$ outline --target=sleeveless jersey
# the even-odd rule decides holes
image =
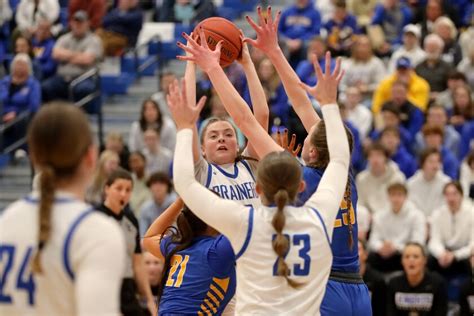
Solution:
[[[359,260],[357,243],[358,237],[357,212],[357,205],[358,197],[354,179],[352,174],[350,174],[351,192],[351,196],[352,206],[350,210],[350,218],[352,225],[352,237],[355,245],[350,250],[348,242],[349,241],[348,216],[347,204],[345,199],[341,200],[341,205],[336,218],[332,240],[331,247],[333,255],[333,259],[332,270],[342,272],[359,273]],[[316,190],[321,180],[324,170],[305,166],[303,169],[303,178],[306,183],[306,187],[304,191],[299,194],[297,201],[297,205],[303,205],[311,196]],[[341,181],[347,181],[342,178]]]
[[[286,220],[283,232],[289,242],[289,251],[285,258],[290,271],[289,278],[301,285],[297,288],[292,288],[285,279],[277,274],[277,256],[272,247],[272,241],[276,236],[272,221],[277,207],[261,207],[249,210],[249,223],[246,238],[236,256],[237,260],[237,296],[236,315],[319,315],[319,307],[321,303],[329,276],[332,259],[329,237],[325,224],[320,214],[317,210],[307,207],[298,208],[291,206],[285,207],[284,212]]]
[[[236,284],[235,265],[235,259],[232,247],[225,236],[219,235],[218,237],[202,236],[195,238],[191,246],[174,254],[171,260],[171,266],[160,303],[159,310],[159,315],[221,315],[229,301],[234,296]],[[171,242],[171,237],[165,237],[160,244],[161,251],[166,257],[176,245]],[[210,262],[213,257],[214,261]]]
[[[255,176],[249,161],[243,159],[234,163],[226,165],[218,165],[207,162],[203,159],[201,160],[205,163],[200,163],[196,170],[198,173],[198,181],[211,190],[219,194],[219,196],[225,199],[238,201],[240,203],[244,205],[259,206],[261,203],[255,189]]]
[[[92,211],[90,206],[65,194],[57,194],[52,208],[51,219],[52,230],[50,238],[43,248],[41,257],[42,274],[32,274],[31,263],[37,250],[38,240],[38,222],[39,206],[37,193],[11,204],[0,217],[0,315],[73,315],[91,313],[107,313],[113,315],[119,314],[118,298],[112,299],[119,293],[123,268],[125,243],[119,227],[109,219]],[[102,290],[111,292],[95,299],[78,295],[78,288],[82,286],[80,293],[86,293],[87,289],[94,286],[94,274],[106,280],[112,276],[106,286],[101,282]],[[95,257],[91,260],[102,260],[101,267],[108,266],[108,272],[97,270],[98,265],[91,265],[90,255]],[[97,252],[102,252],[108,250],[107,257]]]

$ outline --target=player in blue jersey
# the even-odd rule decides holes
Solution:
[[[249,43],[266,53],[275,66],[282,80],[285,89],[296,112],[302,121],[308,133],[303,146],[302,157],[307,165],[303,167],[303,176],[308,188],[300,195],[300,203],[304,203],[308,196],[315,192],[329,160],[324,122],[320,120],[312,105],[307,92],[317,99],[317,86],[312,88],[301,84],[298,78],[286,60],[278,44],[277,28],[279,16],[273,21],[270,7],[267,13],[267,19],[263,18],[260,8],[258,10],[260,25],[256,25],[249,17],[248,20],[257,33],[257,40],[245,39]],[[371,306],[368,290],[359,274],[358,254],[356,245],[357,235],[356,208],[357,193],[352,176],[349,176],[345,197],[341,202],[341,206],[336,219],[332,248],[334,259],[331,278],[326,291],[326,295],[321,308],[322,315],[344,314],[361,315],[371,315]],[[245,102],[235,93],[231,93],[221,82],[213,81],[211,76],[212,82],[228,111],[245,136],[253,143],[260,159],[273,151],[282,150],[279,146],[272,142],[270,136],[256,128],[255,120],[249,119],[249,111]],[[193,59],[205,72],[206,62],[215,52],[197,44],[190,49],[185,48],[188,52],[192,51]],[[318,63],[314,63],[315,71],[318,77],[329,74],[330,54],[327,52],[325,75],[321,70]],[[340,59],[338,59],[336,69],[340,69]],[[189,57],[181,57],[189,60]]]
[[[234,295],[236,283],[235,266],[235,258],[233,250],[228,239],[202,221],[178,199],[150,226],[144,238],[143,243],[146,249],[157,257],[165,261],[160,289],[158,294],[160,298],[159,309],[159,315],[195,314],[202,315],[233,315],[233,308],[225,309],[231,299]],[[176,219],[178,230],[170,227]]]

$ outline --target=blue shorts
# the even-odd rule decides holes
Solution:
[[[321,316],[335,316],[339,315],[350,316],[372,316],[372,311],[371,300],[367,286],[365,284],[347,283],[329,280],[326,287],[326,291],[320,309]]]

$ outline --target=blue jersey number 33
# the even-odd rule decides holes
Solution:
[[[33,250],[32,246],[28,248],[21,261],[21,265],[18,271],[14,271],[13,265],[15,257],[17,254],[16,248],[12,245],[0,245],[0,304],[9,304],[13,303],[12,296],[5,292],[5,288],[8,278],[12,276],[16,278],[16,288],[27,291],[28,295],[28,305],[34,305],[34,294],[35,286],[32,275],[29,268]]]

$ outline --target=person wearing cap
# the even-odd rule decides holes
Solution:
[[[453,71],[453,67],[441,59],[444,45],[443,41],[437,34],[429,34],[424,41],[424,47],[426,54],[426,59],[415,68],[415,72],[429,83],[431,92],[431,99],[435,99],[438,94],[447,89],[447,81],[449,73]]]
[[[77,11],[74,15],[70,23],[71,31],[60,37],[57,41],[53,51],[53,57],[58,63],[57,74],[42,82],[43,101],[46,102],[58,99],[69,99],[69,86],[70,82],[97,65],[98,60],[102,57],[102,44],[98,36],[90,31],[88,12],[82,11]],[[91,93],[96,89],[96,85],[93,79],[91,78],[83,81],[74,88],[73,97],[75,101],[79,100]]]
[[[93,31],[101,27],[103,19],[106,13],[106,0],[69,0],[68,11],[69,23],[71,22],[72,18],[77,11],[84,11],[88,14],[90,21],[90,26]]]
[[[392,97],[392,87],[394,83],[398,81],[403,82],[407,85],[408,91],[408,100],[423,111],[427,109],[429,98],[430,88],[428,82],[424,79],[416,74],[412,67],[411,61],[406,57],[402,57],[397,60],[395,72],[382,80],[374,93],[372,108],[374,114],[378,114],[383,104],[389,101]]]
[[[409,24],[404,27],[403,32],[403,45],[396,50],[392,55],[390,59],[389,66],[389,72],[394,72],[396,68],[396,62],[399,58],[404,56],[410,59],[412,65],[416,66],[420,63],[425,59],[426,54],[423,50],[419,45],[421,33],[419,27],[413,24]]]

